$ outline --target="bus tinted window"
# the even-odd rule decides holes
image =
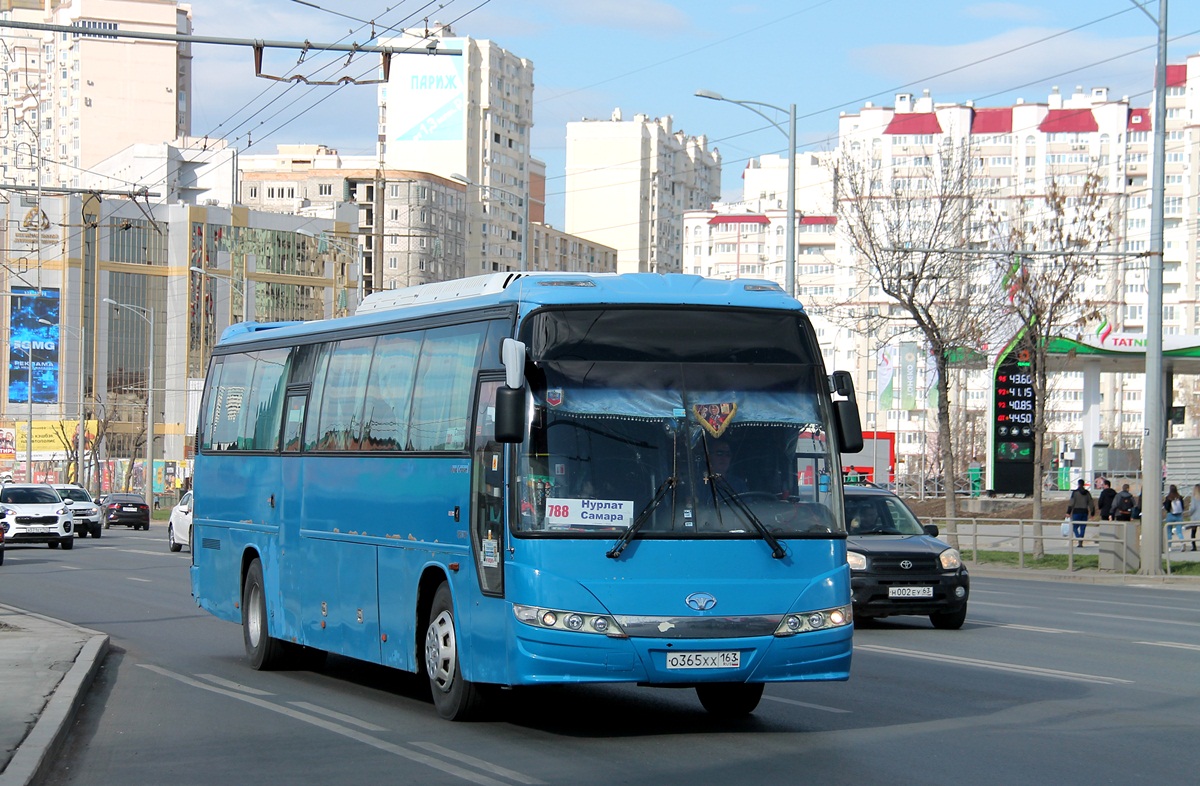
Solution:
[[[358,448],[361,435],[363,396],[370,367],[375,339],[368,337],[338,342],[333,348],[326,376],[319,418],[317,450],[354,450]]]
[[[240,440],[242,450],[275,450],[278,444],[281,415],[287,376],[286,372],[289,349],[276,349],[253,353],[256,357],[255,370],[249,400],[245,409],[244,421],[245,427]]]
[[[317,414],[321,408],[324,392],[324,387],[329,361],[331,345],[327,344],[316,345],[317,356],[313,374],[310,398],[305,419],[304,432],[304,451],[315,450],[320,434]]]
[[[423,333],[415,332],[380,337],[375,348],[375,355],[367,385],[366,402],[363,417],[362,449],[370,451],[402,450],[406,447],[410,404]]]
[[[413,450],[461,450],[465,448],[472,386],[479,353],[487,327],[487,322],[427,331],[418,369],[410,432],[410,445]]]
[[[214,358],[209,369],[203,404],[203,411],[200,423],[201,434],[198,443],[202,451],[213,448],[214,434],[214,428],[219,400],[220,381],[223,369],[223,363],[221,358]]]
[[[215,386],[213,395],[214,409],[213,415],[211,449],[219,451],[232,451],[241,449],[239,437],[243,432],[244,405],[253,377],[255,361],[251,355],[240,354],[226,357],[223,362],[220,382]]]

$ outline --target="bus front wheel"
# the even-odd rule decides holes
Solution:
[[[460,665],[460,649],[455,627],[453,601],[449,586],[443,582],[438,588],[434,596],[425,637],[425,669],[436,710],[442,718],[454,721],[468,720],[477,710],[480,702],[478,687],[462,678]]]
[[[764,683],[713,683],[696,685],[697,696],[705,709],[712,714],[728,718],[739,718],[751,714],[758,706],[764,690]]]
[[[262,568],[259,560],[255,559],[250,564],[246,576],[242,594],[242,623],[245,647],[252,668],[259,670],[271,670],[281,667],[285,661],[286,651],[285,642],[270,636],[268,632],[268,621]]]

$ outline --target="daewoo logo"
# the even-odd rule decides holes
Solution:
[[[913,563],[909,560],[905,559],[900,562],[900,567],[905,570],[909,570],[913,567]]]
[[[711,609],[716,606],[717,601],[714,596],[706,592],[695,592],[686,597],[685,602],[688,607],[697,611],[706,611]]]

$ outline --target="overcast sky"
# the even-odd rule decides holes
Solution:
[[[929,90],[936,101],[976,101],[977,105],[1009,105],[1019,96],[1030,102],[1044,102],[1051,88],[1108,87],[1113,98],[1128,95],[1135,105],[1147,106],[1152,85],[1156,23],[1129,0],[1053,0],[977,3],[940,0],[580,0],[375,0],[192,0],[195,35],[287,41],[370,43],[372,25],[383,36],[389,27],[421,27],[427,19],[453,23],[457,34],[490,40],[535,64],[533,155],[547,162],[548,220],[560,225],[566,122],[586,118],[608,118],[618,106],[625,115],[674,116],[675,128],[706,137],[724,155],[723,190],[730,199],[740,195],[742,167],[750,156],[785,152],[786,137],[742,107],[693,97],[697,89],[710,89],[731,98],[797,106],[801,149],[829,147],[836,136],[838,113],[857,111],[866,100],[891,105],[896,93]],[[323,143],[347,154],[373,153],[376,131],[375,86],[312,87],[255,79],[251,49],[200,44],[194,48],[193,134],[229,138],[248,153],[270,153],[278,143]],[[326,79],[372,75],[378,56],[330,57],[312,53],[300,63],[296,51],[276,50],[267,53],[264,72]],[[1170,63],[1200,52],[1200,0],[1177,0],[1169,5]],[[1157,19],[1157,2],[1146,8]]]

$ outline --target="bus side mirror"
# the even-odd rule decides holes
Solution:
[[[519,444],[524,441],[526,431],[525,412],[525,389],[502,386],[496,389],[495,412],[495,437],[498,442]]]
[[[859,414],[851,375],[845,371],[834,371],[830,379],[832,392],[838,397],[833,402],[837,425],[840,451],[844,453],[857,453],[863,449],[864,443]]]
[[[495,438],[502,443],[523,443],[527,427],[525,420],[525,378],[526,346],[521,342],[507,337],[501,344],[501,358],[505,371],[505,385],[497,389],[495,405]]]

